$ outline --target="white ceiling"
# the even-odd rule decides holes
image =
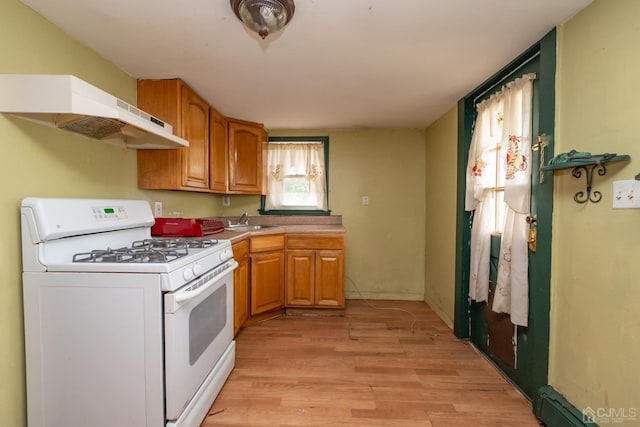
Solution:
[[[537,41],[556,25],[563,23],[589,4],[591,0],[297,0],[294,18],[284,30],[263,40],[246,29],[233,13],[228,0],[22,0],[27,5],[135,78],[181,78],[224,115],[263,123],[269,129],[360,128],[425,128],[454,106],[457,101]]]

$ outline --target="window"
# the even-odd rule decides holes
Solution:
[[[260,214],[302,214],[329,215],[328,202],[328,137],[270,137],[267,152],[267,195],[262,197]]]
[[[494,218],[493,223],[493,233],[502,234],[504,227],[504,221],[507,206],[504,202],[504,180],[505,182],[504,164],[505,160],[502,154],[502,149],[501,144],[497,143],[487,150],[491,153],[491,157],[495,158],[495,167],[491,169],[495,172],[492,177],[493,184],[490,189],[492,208]]]

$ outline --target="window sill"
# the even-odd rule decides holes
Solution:
[[[258,212],[261,215],[297,215],[320,216],[331,216],[331,210],[324,211],[320,210],[265,210],[259,209]]]

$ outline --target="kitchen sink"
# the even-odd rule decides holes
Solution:
[[[268,228],[272,227],[274,226],[262,225],[255,225],[235,224],[231,224],[233,225],[229,225],[224,229],[227,231],[250,231]]]

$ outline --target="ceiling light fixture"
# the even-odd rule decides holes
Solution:
[[[249,29],[259,34],[263,40],[270,34],[276,33],[289,23],[293,16],[295,9],[294,0],[230,0],[231,6],[235,14],[245,25]]]

